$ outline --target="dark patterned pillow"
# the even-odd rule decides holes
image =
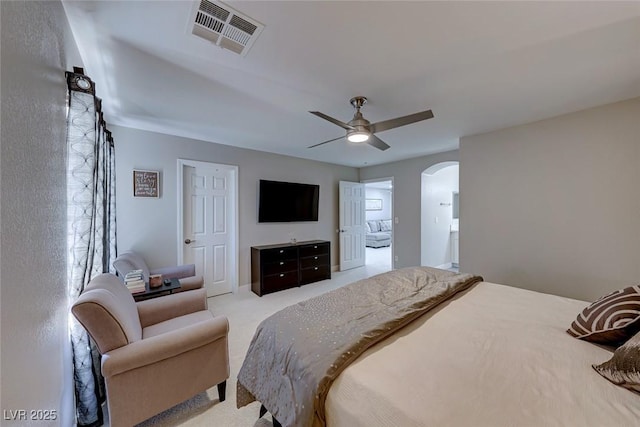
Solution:
[[[610,360],[599,365],[593,365],[593,368],[601,375],[613,383],[640,393],[640,333],[638,333],[615,351],[613,356]]]
[[[632,286],[611,293],[597,300],[582,311],[567,331],[572,336],[592,342],[611,345],[617,345],[621,344],[634,335],[640,330],[640,286]]]

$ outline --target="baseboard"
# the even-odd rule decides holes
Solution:
[[[442,269],[447,269],[452,268],[452,263],[447,263],[436,266],[435,268]]]

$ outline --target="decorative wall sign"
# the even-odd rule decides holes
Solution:
[[[366,199],[365,202],[365,209],[368,210],[382,210],[382,199]]]
[[[133,193],[134,197],[140,197],[155,198],[159,197],[159,171],[133,170]]]

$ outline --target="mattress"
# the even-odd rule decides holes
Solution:
[[[590,365],[608,360],[613,350],[568,336],[565,329],[589,303],[482,281],[469,290],[442,304],[390,337],[369,349],[339,375],[331,387],[325,405],[328,427],[377,426],[492,426],[640,426],[640,395],[612,384],[594,371]]]

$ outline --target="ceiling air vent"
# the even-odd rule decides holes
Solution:
[[[192,21],[193,25],[191,32],[195,35],[211,42],[218,46],[232,51],[243,56],[245,56],[263,29],[264,25],[240,13],[223,3],[218,1],[202,0],[195,5]]]

